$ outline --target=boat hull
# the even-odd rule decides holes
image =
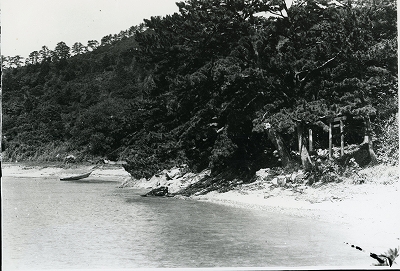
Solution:
[[[89,177],[89,175],[92,173],[90,172],[88,173],[87,173],[79,175],[69,177],[61,178],[60,177],[60,181],[71,181],[83,179]]]

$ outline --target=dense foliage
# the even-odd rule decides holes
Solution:
[[[316,145],[326,149],[326,120],[333,116],[348,115],[355,119],[371,118],[374,138],[394,138],[387,120],[393,120],[397,110],[397,55],[396,2],[392,0],[372,1],[365,0],[343,1],[312,0],[296,1],[289,7],[284,0],[187,0],[177,3],[180,12],[164,17],[151,17],[141,25],[115,35],[107,35],[99,42],[89,41],[87,47],[77,42],[70,48],[61,41],[52,52],[45,46],[29,55],[24,64],[21,57],[3,57],[3,123],[5,159],[61,159],[71,152],[82,159],[97,157],[128,160],[131,172],[137,177],[148,177],[163,168],[185,163],[196,171],[210,167],[215,174],[227,171],[248,177],[260,167],[273,166],[291,160],[290,153],[298,149],[296,129],[301,124],[322,127],[316,139]],[[379,157],[385,157],[385,150],[393,153],[393,148],[378,140]],[[349,129],[346,143],[360,143],[362,139]],[[280,161],[272,152],[279,149]]]

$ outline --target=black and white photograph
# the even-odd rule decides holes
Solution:
[[[1,0],[1,51],[0,130],[2,270],[152,270],[156,269],[197,270],[253,270],[400,269],[400,222],[398,54],[397,0]]]

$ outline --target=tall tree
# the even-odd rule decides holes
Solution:
[[[90,48],[91,51],[95,50],[99,45],[99,42],[96,40],[89,40],[87,44],[87,48]]]
[[[147,31],[136,35],[141,47],[140,59],[144,62],[153,64],[155,68],[153,72],[156,85],[154,95],[162,95],[167,97],[168,108],[173,108],[183,130],[180,140],[185,143],[188,155],[200,161],[213,153],[214,161],[221,160],[220,165],[226,166],[241,157],[245,160],[251,156],[248,146],[251,142],[249,135],[252,129],[251,119],[255,108],[260,105],[260,95],[267,95],[268,91],[264,90],[265,81],[262,70],[257,66],[257,30],[267,23],[266,19],[255,17],[256,13],[276,9],[264,1],[220,1],[207,0],[203,1],[189,1],[177,3],[180,13],[164,17],[153,17],[149,20],[145,20]],[[230,147],[223,150],[223,142],[231,142]],[[211,122],[216,124],[216,129],[209,127]],[[219,153],[225,153],[219,159]],[[216,131],[226,131],[221,134]]]
[[[372,71],[382,70],[376,66],[379,62],[371,59],[371,48],[376,48],[377,44],[384,44],[389,48],[395,34],[393,24],[394,20],[384,21],[389,31],[385,31],[385,35],[376,35],[373,25],[379,28],[380,20],[374,17],[384,9],[391,19],[396,11],[392,1],[378,4],[374,2],[349,2],[343,5],[338,2],[316,1],[295,2],[290,8],[286,8],[287,12],[274,21],[275,26],[269,34],[276,38],[264,42],[270,45],[271,53],[264,56],[263,62],[267,63],[266,68],[275,78],[276,83],[274,87],[278,95],[277,99],[267,107],[262,115],[267,123],[275,123],[280,130],[290,134],[296,131],[296,126],[313,123],[318,123],[320,118],[343,114],[348,114],[363,117],[374,115],[376,111],[375,102],[377,93],[392,93],[396,82],[397,69],[392,64],[385,68],[391,83],[385,86],[385,90],[377,86],[376,81],[371,79]],[[384,60],[385,65],[394,62],[387,61],[389,54],[391,59],[397,55],[394,50],[390,50]],[[367,87],[373,82],[375,93],[371,92],[371,87]],[[381,40],[384,36],[389,39]],[[303,149],[298,151],[303,154]]]
[[[47,46],[42,46],[41,50],[39,52],[40,56],[40,60],[41,62],[44,61],[49,61],[51,60],[52,52],[53,51],[49,50]]]
[[[87,50],[87,49],[82,43],[78,42],[74,43],[71,49],[73,55],[78,55],[86,52]]]
[[[3,69],[10,68],[11,66],[9,65],[11,65],[10,61],[10,57],[8,56],[1,55],[1,64]]]
[[[70,47],[65,44],[67,43],[60,41],[62,42],[57,43],[57,44],[54,51],[53,52],[53,56],[55,60],[65,60],[69,58],[70,56]]]
[[[29,64],[34,65],[39,63],[40,61],[40,53],[38,51],[34,51],[30,53],[28,58],[26,60],[27,64]]]
[[[101,42],[101,46],[110,45],[112,44],[114,40],[113,35],[109,34],[110,35],[107,35],[103,37],[102,36]]]
[[[10,66],[13,68],[17,68],[21,67],[24,62],[23,61],[24,58],[22,56],[18,55],[14,56],[9,58]]]

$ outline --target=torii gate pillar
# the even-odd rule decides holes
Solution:
[[[333,133],[332,128],[340,127],[341,146],[341,156],[345,155],[344,154],[344,122],[342,121],[346,120],[346,116],[340,116],[342,117],[337,117],[330,121],[329,124],[329,157],[331,160],[332,156],[332,152],[333,142],[332,144]],[[338,122],[340,123],[335,124],[333,123]]]

